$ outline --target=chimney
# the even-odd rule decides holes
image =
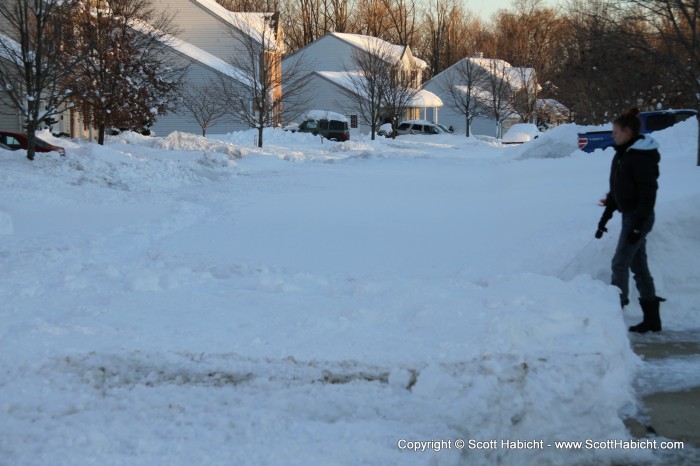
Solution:
[[[478,52],[474,54],[473,57],[474,58],[480,59],[483,58],[483,54],[482,52]]]

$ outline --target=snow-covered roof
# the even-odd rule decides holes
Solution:
[[[192,59],[224,75],[232,78],[240,82],[245,85],[249,86],[253,85],[251,78],[245,73],[221,59],[193,45],[173,36],[168,36],[163,42],[175,50]]]
[[[570,109],[558,101],[554,99],[538,99],[536,102],[536,107],[538,111],[545,112],[549,113],[556,118],[566,118],[570,116]]]
[[[335,84],[352,92],[357,93],[362,91],[362,89],[358,89],[356,84],[362,77],[362,73],[358,72],[352,72],[320,71],[314,72],[327,79]],[[411,105],[415,107],[443,107],[443,101],[437,95],[427,90],[423,89],[418,91],[411,102]]]
[[[492,97],[492,93],[487,89],[482,88],[478,87],[472,87],[471,91],[471,95],[478,99],[482,101],[489,101]],[[457,85],[453,87],[455,90],[464,94],[470,93],[468,86],[463,86]]]
[[[266,49],[273,50],[278,50],[278,45],[276,35],[277,33],[276,28],[270,24],[272,13],[247,12],[233,12],[228,10],[219,4],[214,0],[193,0],[240,31],[248,35],[258,42],[262,44],[264,39]]]
[[[172,35],[166,34],[157,34],[157,38],[165,45],[190,58],[226,76],[228,76],[248,86],[253,86],[250,76],[223,60],[209,53],[190,43],[184,41]],[[148,24],[141,21],[131,21],[130,26],[134,29],[145,34],[154,33],[154,28]]]
[[[305,114],[306,119],[322,120],[322,119],[343,121],[348,122],[347,116],[334,112],[325,110],[311,110]]]
[[[0,57],[10,60],[14,61],[14,57],[21,56],[21,49],[20,44],[10,37],[1,32],[0,33],[0,43],[4,45],[0,45]]]
[[[456,67],[463,66],[463,61],[468,61],[479,66],[488,72],[493,73],[500,73],[502,70],[509,84],[515,88],[522,88],[528,85],[531,81],[535,73],[534,68],[514,67],[509,63],[503,60],[499,59],[472,57],[468,57],[463,59],[431,78],[428,82],[439,82],[442,78],[450,73],[454,72]]]
[[[353,92],[357,92],[358,90],[354,84],[360,79],[362,75],[360,72],[332,71],[316,71],[315,73],[331,81],[335,84],[348,90]]]
[[[420,89],[411,101],[411,105],[415,107],[435,108],[443,106],[443,102],[436,94],[424,89]]]
[[[404,46],[393,44],[378,38],[371,36],[356,34],[334,32],[330,34],[367,52],[374,53],[380,51],[388,54],[398,62],[403,58],[408,46]],[[413,56],[416,64],[419,68],[424,69],[428,66],[425,61]]]

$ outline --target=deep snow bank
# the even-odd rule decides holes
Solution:
[[[502,148],[470,138],[455,137],[321,143],[315,138],[272,130],[263,150],[252,147],[249,132],[220,137],[246,157],[218,151],[198,137],[116,138],[106,147],[75,143],[65,158],[41,156],[32,164],[21,157],[4,160],[0,178],[2,207],[14,224],[0,245],[4,273],[0,286],[0,458],[12,464],[352,464],[589,464],[636,463],[650,458],[651,452],[633,450],[475,449],[411,452],[399,449],[398,440],[572,440],[629,438],[620,414],[633,408],[632,380],[639,361],[631,351],[616,291],[605,284],[615,231],[598,242],[590,242],[601,210],[595,204],[605,189],[610,153],[520,159],[527,147]],[[660,266],[660,290],[672,292],[679,316],[692,311],[694,259],[698,185],[688,141],[696,136],[690,125],[659,134],[664,155],[656,237],[650,237],[651,267]],[[568,146],[567,128],[549,136]],[[669,315],[670,329],[690,323]]]

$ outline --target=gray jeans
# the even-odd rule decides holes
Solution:
[[[652,229],[655,217],[653,212],[641,227],[642,238],[634,244],[630,244],[627,238],[634,228],[635,218],[630,214],[622,214],[622,228],[615,254],[612,260],[612,276],[611,283],[621,290],[621,298],[623,302],[628,299],[629,291],[629,271],[632,270],[638,291],[641,299],[650,299],[656,296],[654,281],[648,267],[646,249],[646,236]]]

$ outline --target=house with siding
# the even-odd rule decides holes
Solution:
[[[377,38],[363,35],[333,32],[327,34],[298,51],[282,59],[283,70],[297,65],[297,60],[307,60],[310,73],[308,77],[309,88],[314,90],[310,94],[308,104],[310,108],[331,111],[347,116],[351,127],[351,134],[368,133],[371,127],[362,120],[355,100],[349,95],[356,91],[351,75],[359,72],[353,58],[358,52],[381,53],[399,73],[409,76],[414,88],[421,89],[423,71],[427,68],[427,63],[412,54],[410,47],[392,44]],[[428,108],[435,110],[443,104],[432,92],[420,91],[408,109],[403,119],[416,119],[426,117]]]
[[[249,52],[248,48],[253,47],[260,50],[260,60],[266,60],[272,63],[279,63],[284,52],[284,37],[278,13],[253,13],[231,12],[220,5],[214,0],[153,0],[153,7],[166,14],[175,14],[175,22],[179,30],[176,35],[165,42],[169,52],[186,61],[189,65],[183,82],[185,87],[197,84],[202,84],[222,78],[230,81],[232,86],[251,86],[251,77],[231,64],[236,61],[236,57],[245,57]],[[158,118],[153,127],[156,134],[165,135],[173,131],[200,132],[200,128],[184,108],[180,108],[175,111]],[[224,133],[249,128],[248,124],[232,117],[208,128],[208,133]],[[281,82],[281,66],[270,66],[275,73],[272,81]],[[271,98],[280,99],[281,86]]]
[[[491,96],[488,81],[493,78],[503,78],[509,86],[509,100],[519,91],[534,84],[534,69],[515,67],[502,60],[485,58],[479,56],[465,58],[438,74],[425,83],[423,88],[435,94],[445,103],[438,113],[428,112],[428,119],[454,128],[456,132],[466,133],[466,115],[455,108],[453,95],[450,91],[451,86],[458,92],[465,92],[468,83],[465,82],[465,73],[459,70],[464,68],[466,60],[476,69],[471,76],[479,76],[479,83],[473,83],[469,86],[476,101],[473,112],[477,115],[472,120],[470,128],[471,134],[492,136],[496,136],[498,131],[498,123],[488,109]],[[510,113],[501,124],[503,132],[513,124],[521,121],[512,109]]]
[[[221,79],[230,81],[231,86],[250,86],[250,76],[231,65],[232,58],[247,53],[246,46],[260,48],[260,59],[280,63],[284,50],[283,35],[278,13],[241,13],[228,11],[213,0],[153,0],[153,7],[164,14],[175,15],[174,21],[178,30],[177,35],[165,37],[163,41],[164,53],[169,54],[175,62],[187,64],[187,71],[183,80],[183,88]],[[166,135],[173,131],[193,132],[199,134],[201,130],[192,116],[183,107],[158,118],[151,129],[157,134]],[[77,137],[90,135],[90,129],[86,128],[77,112],[67,109],[57,117],[58,121],[51,130],[55,133],[62,133]],[[0,128],[21,130],[21,123],[18,111],[0,99]],[[209,133],[223,133],[248,128],[247,124],[232,117],[208,128]],[[281,81],[281,65],[271,67],[275,72],[274,80]],[[146,33],[147,25],[134,26]],[[280,98],[279,90],[271,98]]]
[[[0,93],[0,129],[10,131],[21,131],[21,126],[22,120],[19,111],[13,107],[11,103],[4,93]],[[3,55],[1,46],[0,49],[0,66],[9,66],[10,64],[9,60]]]

